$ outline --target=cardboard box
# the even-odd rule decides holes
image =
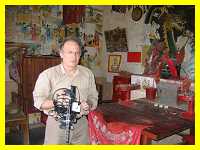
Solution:
[[[41,113],[39,112],[37,113],[32,113],[28,114],[29,120],[29,124],[36,124],[41,122]]]

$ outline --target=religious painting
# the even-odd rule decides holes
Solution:
[[[120,55],[109,55],[108,66],[108,72],[111,72],[116,73],[120,71],[121,59],[122,56]]]
[[[117,28],[113,30],[105,31],[105,36],[106,44],[107,52],[126,52],[128,51],[127,40],[126,33],[126,29],[124,28]]]

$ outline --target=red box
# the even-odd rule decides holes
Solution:
[[[115,101],[121,101],[119,100],[123,101],[130,100],[130,83],[131,79],[130,77],[118,76],[114,76],[113,79],[113,93],[112,100]]]

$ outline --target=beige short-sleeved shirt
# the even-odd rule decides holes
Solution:
[[[87,68],[79,65],[77,66],[77,70],[73,77],[74,78],[70,78],[65,71],[62,64],[59,65],[55,66],[48,69],[42,72],[37,79],[33,93],[34,102],[34,106],[39,109],[40,109],[41,105],[45,100],[49,99],[51,100],[54,92],[58,89],[61,88],[70,88],[71,85],[76,86],[78,89],[76,93],[77,97],[78,98],[80,94],[80,101],[85,101],[89,104],[90,108],[90,110],[94,110],[97,106],[98,98],[98,93],[96,89],[95,81],[93,73]],[[54,119],[53,117],[49,116],[47,120],[46,127],[44,144],[65,144],[66,134],[64,129],[60,129],[59,126],[59,122]],[[70,138],[70,143],[73,144],[88,144],[89,142],[88,131],[88,127],[87,120],[85,116],[82,116],[77,122],[74,126],[74,130],[71,131]],[[48,114],[48,110],[43,111],[47,114]]]
[[[65,71],[62,64],[55,66],[48,69],[42,72],[39,76],[36,82],[35,87],[33,93],[34,102],[34,106],[39,109],[44,101],[48,99],[52,99],[53,94],[57,89],[62,88],[70,88],[71,85],[76,86],[78,90],[77,90],[76,94],[78,100],[80,97],[80,101],[86,101],[89,105],[91,110],[93,110],[97,107],[98,97],[98,93],[96,89],[96,86],[94,76],[92,72],[87,68],[83,66],[78,65],[75,74],[73,78],[70,78]],[[48,114],[48,110],[45,110],[44,113]]]

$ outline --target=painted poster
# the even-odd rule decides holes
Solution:
[[[6,21],[6,42],[22,43],[26,44],[33,45],[28,48],[28,54],[33,55],[49,55],[53,54],[53,55],[57,53],[59,43],[62,41],[65,35],[63,32],[65,32],[65,31],[61,23],[62,23],[62,6],[45,6],[47,5],[39,6],[15,6],[7,5],[5,10],[6,14],[5,23]]]
[[[102,62],[102,44],[103,36],[102,31],[103,21],[102,14],[103,16],[102,10],[98,9],[94,7],[87,6],[85,12],[85,22],[80,24],[80,35],[83,46],[84,44],[84,49],[82,49],[81,60],[81,64],[88,67],[89,68],[95,72],[95,74],[101,75],[99,74],[103,73],[100,71],[102,67],[101,68]]]
[[[105,32],[105,36],[106,44],[107,52],[127,52],[128,50],[127,42],[126,29],[124,28],[117,28],[112,30],[106,31]]]

